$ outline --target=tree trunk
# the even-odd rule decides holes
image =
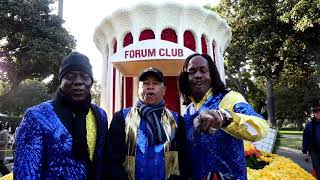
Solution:
[[[245,87],[244,86],[243,80],[242,77],[242,73],[239,67],[237,71],[238,72],[239,78],[239,86],[241,90],[241,94],[245,97],[246,100],[248,100],[248,94]]]
[[[268,78],[267,81],[267,109],[268,117],[268,121],[272,127],[275,127],[276,125],[275,108],[274,96],[273,87],[273,80],[272,78]]]
[[[277,122],[277,126],[280,130],[281,129],[285,120],[284,119],[280,119],[280,121],[278,118]]]

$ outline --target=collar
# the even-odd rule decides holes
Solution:
[[[194,99],[195,98],[191,97],[190,98],[193,103],[196,110],[199,110],[201,106],[205,103],[208,98],[213,95],[211,87],[203,97],[201,101],[197,103]]]

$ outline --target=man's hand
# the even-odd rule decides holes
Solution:
[[[303,158],[307,163],[309,159],[309,155],[307,154],[303,154]]]
[[[212,131],[216,130],[221,128],[223,123],[223,117],[218,111],[214,110],[209,110],[211,111],[202,111],[199,116],[199,130],[203,132],[208,132],[213,133]]]

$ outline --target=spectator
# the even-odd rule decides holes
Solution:
[[[0,125],[0,172],[3,176],[9,173],[11,173],[10,172],[6,166],[5,166],[4,162],[6,155],[7,146],[9,139],[9,134],[7,129],[5,129],[3,124],[1,122]]]
[[[312,161],[313,167],[316,173],[316,176],[318,180],[320,179],[320,100],[317,100],[312,104],[312,108],[313,116],[311,121],[307,123],[303,132],[303,144],[302,142],[303,148],[302,146],[303,157],[305,161],[308,161],[310,156]]]

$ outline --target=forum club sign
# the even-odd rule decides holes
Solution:
[[[152,39],[153,40],[148,40],[140,41],[138,42],[125,47],[118,52],[111,56],[111,62],[115,63],[119,62],[128,61],[153,60],[157,60],[158,59],[163,60],[168,59],[181,59],[179,60],[184,59],[189,56],[189,55],[194,53],[193,51],[185,47],[178,44],[167,41],[162,40],[158,40]]]

